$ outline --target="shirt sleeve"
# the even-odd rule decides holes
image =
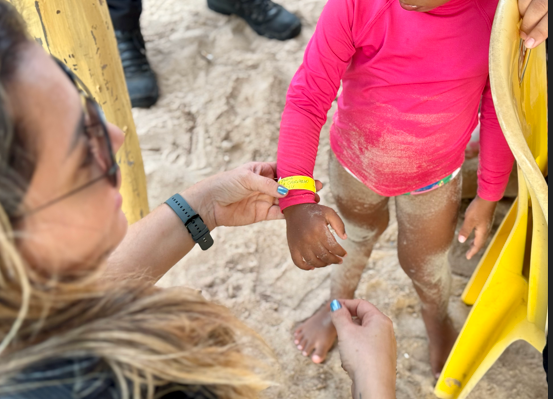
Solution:
[[[281,123],[277,163],[277,173],[279,178],[299,175],[312,177],[319,144],[320,132],[327,119],[327,114],[339,90],[341,79],[355,52],[355,47],[353,38],[354,0],[329,0],[323,11],[314,34],[306,49],[303,63],[295,75],[289,88]],[[315,194],[305,190],[292,190],[286,198],[279,200],[282,211],[289,206],[306,203],[314,203]]]
[[[483,95],[481,115],[480,160],[478,174],[478,195],[482,198],[489,201],[499,201],[504,195],[514,163],[514,157],[501,129],[497,117],[493,101],[489,79],[488,80]]]

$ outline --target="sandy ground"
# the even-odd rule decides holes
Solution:
[[[283,1],[284,5],[301,17],[304,23],[304,31],[297,40],[281,43],[258,37],[239,19],[220,16],[208,10],[204,0],[144,0],[145,8],[142,22],[152,64],[158,74],[163,96],[158,105],[150,110],[134,110],[143,151],[148,179],[150,204],[152,209],[171,195],[216,172],[230,169],[250,160],[266,161],[275,160],[280,118],[288,84],[301,61],[303,52],[324,4],[324,0]],[[291,334],[295,326],[308,317],[323,304],[329,294],[329,269],[307,273],[295,268],[289,256],[283,221],[240,228],[221,228],[214,232],[216,247],[204,254],[197,248],[161,281],[163,286],[184,285],[199,288],[207,298],[227,305],[239,317],[263,335],[276,352],[283,369],[282,384],[266,393],[266,398],[350,399],[350,382],[341,367],[338,353],[333,350],[326,364],[319,366],[300,356],[292,343]],[[377,245],[358,290],[357,296],[371,301],[394,320],[397,330],[399,349],[398,376],[398,398],[433,398],[433,380],[428,362],[427,343],[417,297],[408,279],[400,269],[396,253],[397,224],[394,219]],[[547,388],[539,354],[522,342],[513,346],[499,361],[471,395],[471,399],[538,399],[547,397]],[[466,248],[459,245],[452,252],[452,267],[454,271],[454,295],[450,304],[457,326],[461,326],[469,311],[459,297],[477,263],[476,259],[470,262],[462,258]],[[329,149],[327,124],[323,130],[316,176],[324,182],[328,182],[327,163]],[[329,189],[323,191],[323,203],[333,205]],[[510,207],[507,200],[500,207],[503,214]]]

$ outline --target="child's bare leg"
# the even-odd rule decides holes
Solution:
[[[399,231],[398,244],[399,259],[403,269],[412,280],[415,288],[422,302],[422,314],[429,337],[431,366],[435,376],[439,376],[457,337],[448,310],[451,286],[451,273],[448,259],[448,255],[453,239],[458,216],[461,197],[462,180],[460,175],[448,184],[432,192],[416,196],[402,196],[396,198]]]
[[[339,242],[348,253],[342,265],[333,265],[331,280],[331,299],[352,299],[372,251],[374,245],[389,223],[388,198],[378,195],[358,181],[345,170],[332,153],[330,161],[330,174],[331,186],[340,215],[345,223],[348,240]],[[331,321],[329,301],[295,332],[295,343],[305,356],[312,356],[312,360],[316,363],[323,363],[336,338],[336,331]]]

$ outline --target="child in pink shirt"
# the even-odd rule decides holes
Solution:
[[[465,149],[478,122],[478,109],[481,101],[481,140],[478,196],[470,206],[459,239],[464,242],[475,229],[475,240],[467,256],[471,257],[482,248],[489,233],[497,201],[502,198],[514,161],[496,118],[488,77],[488,56],[491,27],[498,0],[329,0],[322,14],[301,66],[291,83],[283,116],[278,153],[278,176],[313,176],[321,128],[342,81],[343,87],[331,131],[330,179],[340,218],[332,209],[316,204],[314,192],[293,189],[280,203],[287,221],[288,239],[293,260],[300,268],[308,270],[333,264],[331,298],[352,299],[375,242],[387,227],[389,219],[388,204],[390,197],[395,197],[399,228],[398,249],[401,266],[412,280],[422,302],[422,314],[429,336],[432,371],[439,375],[457,336],[448,313],[451,279],[447,257],[454,235],[461,197],[461,168]],[[318,364],[324,360],[336,337],[327,304],[295,332],[297,348]],[[329,229],[330,224],[341,238],[338,243]]]

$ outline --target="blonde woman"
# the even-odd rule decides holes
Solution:
[[[124,141],[120,129],[104,121],[101,110],[82,83],[60,62],[53,59],[27,36],[23,22],[7,2],[0,0],[0,399],[87,399],[168,398],[223,399],[254,398],[269,385],[267,378],[271,361],[270,352],[255,333],[239,323],[226,308],[206,302],[199,295],[182,289],[158,289],[153,284],[198,242],[206,248],[211,244],[208,232],[222,225],[233,226],[283,218],[276,201],[287,194],[274,180],[275,164],[251,163],[235,170],[212,177],[180,193],[177,206],[163,205],[129,229],[121,209],[120,176],[113,155]],[[391,322],[368,303],[348,301],[334,304],[344,366],[353,377],[355,398],[393,398],[395,379],[395,343]],[[196,229],[183,227],[185,203],[202,217],[191,219]]]

